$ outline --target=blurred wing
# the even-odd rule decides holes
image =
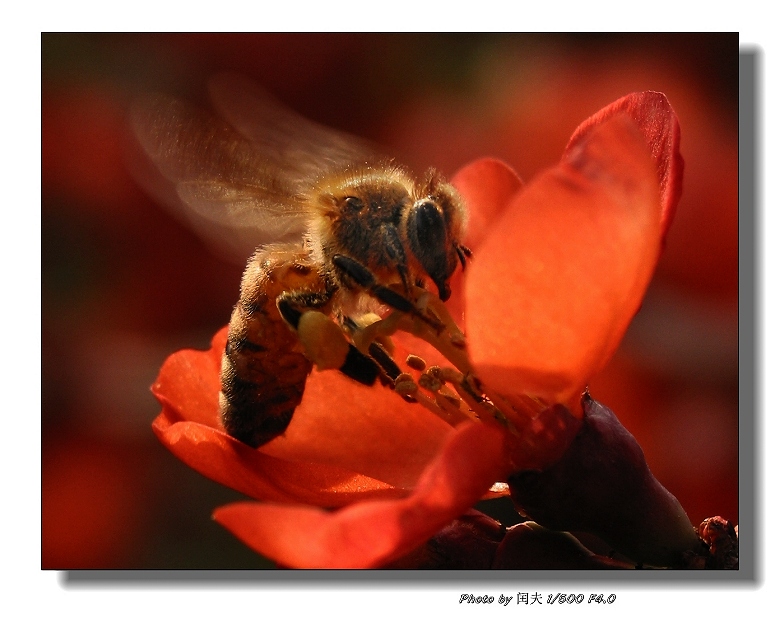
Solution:
[[[229,183],[214,183],[210,181],[178,182],[177,189],[178,197],[188,206],[192,207],[196,214],[207,227],[224,227],[240,240],[252,241],[248,255],[243,248],[243,260],[246,260],[258,245],[276,242],[291,242],[301,239],[306,226],[306,216],[302,207],[288,197],[289,204],[273,203],[259,197],[256,190]]]
[[[387,160],[368,142],[348,134],[321,125],[307,119],[282,105],[254,82],[238,74],[227,73],[214,76],[209,82],[209,93],[217,112],[239,132],[251,142],[261,146],[268,159],[281,169],[289,171],[295,180],[311,180],[327,172],[343,172],[355,166],[371,166]]]
[[[259,244],[300,239],[306,225],[306,214],[298,193],[302,182],[281,170],[277,158],[261,145],[254,144],[222,120],[173,98],[162,96],[150,96],[137,102],[130,113],[135,137],[158,173],[149,170],[139,173],[140,182],[155,196],[185,215],[193,226],[203,237],[222,246],[226,245],[244,261]]]

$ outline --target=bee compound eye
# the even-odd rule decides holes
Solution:
[[[454,262],[450,259],[451,249],[447,242],[448,238],[447,223],[442,209],[430,199],[426,199],[415,205],[413,215],[409,222],[407,231],[411,249],[426,272],[438,288],[440,300],[447,300],[450,295],[449,287],[446,282],[454,267],[449,266]]]
[[[431,201],[424,201],[415,206],[412,218],[409,223],[409,234],[416,244],[415,252],[426,250],[425,255],[430,255],[431,250],[435,256],[443,253],[447,236],[445,219],[440,207]]]
[[[443,222],[443,215],[440,208],[431,200],[426,200],[416,205],[416,216],[418,220],[418,226],[425,229]]]

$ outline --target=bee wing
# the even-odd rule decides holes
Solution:
[[[283,106],[253,81],[238,74],[225,73],[214,76],[209,82],[209,94],[218,113],[250,141],[262,147],[270,161],[287,172],[291,182],[306,182],[329,172],[342,172],[356,166],[377,164],[388,160],[373,145],[356,137],[313,122]]]
[[[258,195],[256,189],[243,187],[228,183],[214,183],[210,181],[178,182],[176,188],[178,196],[186,205],[196,210],[196,214],[206,227],[226,227],[226,232],[219,237],[226,245],[239,251],[241,259],[245,261],[258,245],[276,242],[291,242],[301,239],[306,226],[306,218],[302,206],[290,211],[290,206],[268,202]]]
[[[192,226],[205,238],[223,248],[227,247],[244,261],[259,244],[300,239],[306,226],[307,217],[298,192],[301,185],[296,176],[281,173],[273,152],[247,139],[224,121],[206,112],[167,96],[156,95],[140,99],[131,110],[131,120],[135,138],[156,171],[136,167],[136,176],[149,192],[186,217]]]

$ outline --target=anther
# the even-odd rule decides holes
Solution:
[[[426,362],[420,357],[416,355],[411,354],[406,357],[406,364],[411,368],[418,371],[424,371],[427,367]]]
[[[451,383],[455,385],[461,384],[464,380],[464,376],[461,372],[449,367],[432,366],[425,372],[443,383]]]
[[[402,373],[395,379],[394,388],[395,391],[403,396],[413,396],[416,394],[418,387],[412,376],[407,373]]]
[[[433,392],[437,392],[444,385],[436,376],[429,373],[430,372],[425,372],[420,376],[419,380],[419,384],[422,388]]]

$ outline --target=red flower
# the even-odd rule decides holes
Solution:
[[[256,451],[234,440],[222,430],[218,416],[219,366],[226,339],[225,329],[216,334],[209,352],[181,351],[168,358],[152,390],[164,407],[153,426],[158,437],[176,456],[206,476],[261,501],[236,503],[215,510],[215,518],[253,548],[284,566],[357,568],[384,565],[414,549],[467,510],[492,487],[520,469],[545,469],[562,457],[579,426],[580,397],[590,378],[609,361],[644,295],[680,194],[682,163],[678,150],[679,131],[675,114],[662,94],[647,92],[627,96],[587,120],[575,132],[560,162],[525,186],[509,168],[495,160],[479,160],[465,167],[452,179],[465,198],[471,213],[469,241],[475,257],[463,275],[453,277],[450,311],[457,319],[464,313],[470,367],[499,411],[499,417],[448,424],[420,405],[407,403],[386,387],[363,387],[334,371],[312,372],[301,403],[286,434]],[[411,351],[429,362],[450,365],[428,345],[402,333],[395,335],[395,360],[403,362]]]

